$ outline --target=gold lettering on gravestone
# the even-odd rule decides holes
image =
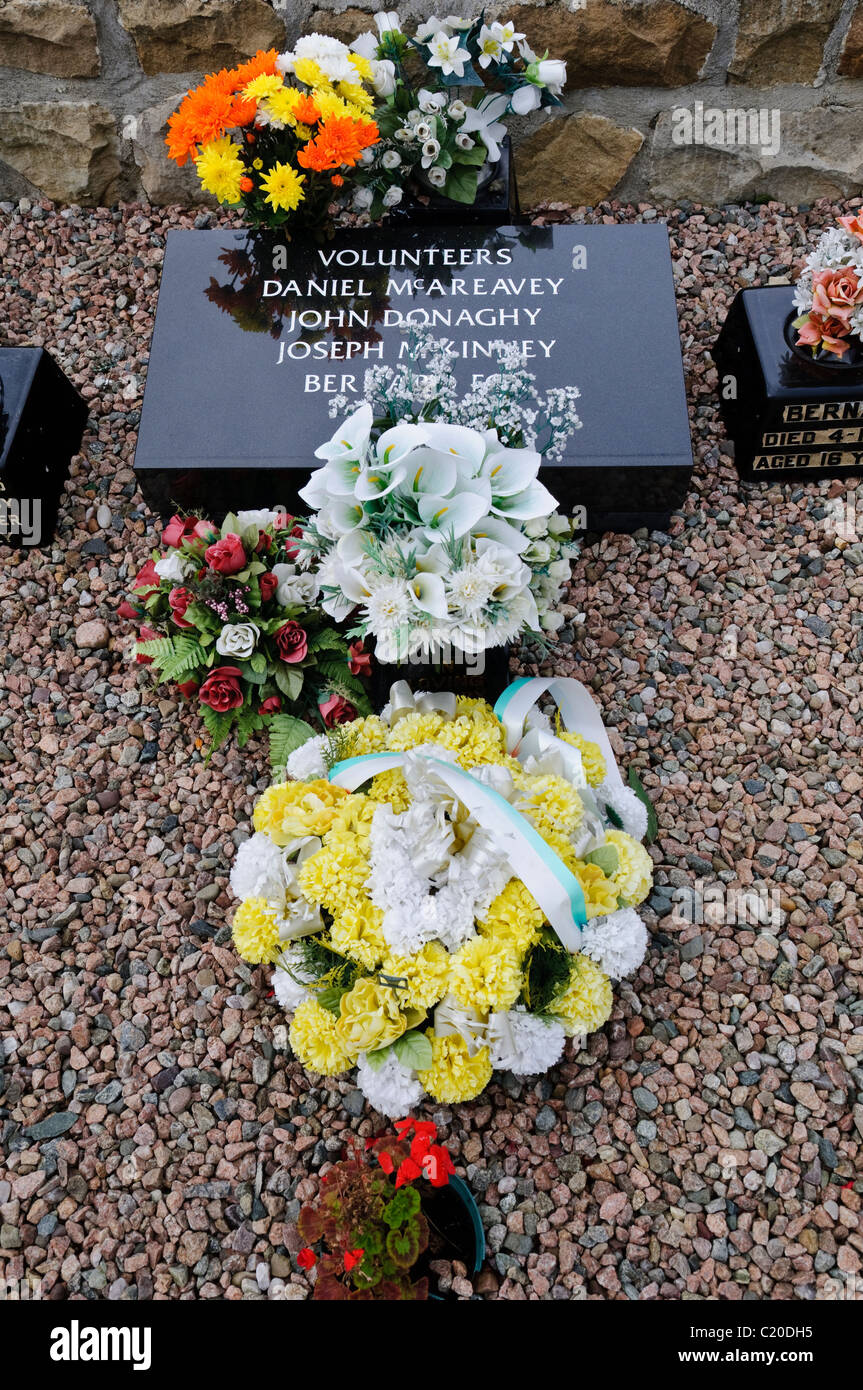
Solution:
[[[839,423],[844,421],[863,420],[863,399],[832,402],[812,402],[789,404],[784,405],[782,418],[785,423],[803,424],[814,421],[833,422]]]
[[[753,471],[769,471],[794,470],[815,471],[819,469],[838,468],[859,469],[863,468],[863,449],[852,451],[837,450],[814,453],[781,453],[756,455],[753,464]]]

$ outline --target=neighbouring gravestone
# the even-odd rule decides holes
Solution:
[[[844,476],[863,472],[863,361],[848,363],[813,358],[810,349],[796,347],[794,292],[791,286],[766,286],[738,292],[714,348],[721,416],[734,443],[735,464],[741,477],[748,479],[798,479],[803,475]]]
[[[60,497],[72,457],[79,450],[88,412],[85,403],[50,355],[43,348],[33,347],[0,347],[0,544],[39,546],[53,535]]]
[[[540,388],[576,384],[582,427],[570,437],[564,459],[543,467],[542,477],[567,512],[582,508],[588,530],[663,527],[686,495],[692,460],[668,237],[663,226],[450,227],[406,226],[342,234],[322,247],[239,230],[169,232],[136,454],[136,469],[144,495],[163,514],[176,507],[215,511],[278,504],[292,507],[315,462],[314,450],[334,433],[328,405],[335,394],[362,401],[366,369],[395,361],[408,351],[411,324],[449,339],[458,355],[460,384],[469,389],[473,375],[494,371],[494,342],[513,339],[522,345]]]

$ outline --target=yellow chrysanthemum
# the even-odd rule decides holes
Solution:
[[[262,108],[267,117],[288,126],[294,126],[298,125],[295,113],[296,99],[300,94],[297,88],[281,86],[262,103]]]
[[[356,1060],[356,1053],[351,1054],[345,1041],[337,1029],[338,1017],[320,1006],[312,997],[298,1004],[289,1032],[290,1045],[296,1057],[307,1070],[331,1076],[348,1070]]]
[[[646,849],[635,839],[624,831],[612,829],[607,832],[606,840],[618,850],[619,866],[611,880],[618,894],[628,906],[634,907],[643,902],[650,892],[652,884],[652,861]]]
[[[235,913],[232,926],[232,936],[235,947],[242,958],[252,964],[272,963],[279,957],[281,950],[279,939],[279,919],[277,913],[264,898],[252,897],[243,901]]]
[[[394,988],[370,977],[358,979],[352,988],[341,996],[339,1018],[336,1024],[336,1029],[347,1050],[356,1055],[362,1052],[376,1051],[391,1044],[405,1032],[409,1025],[408,1018],[402,1009],[398,993]]]
[[[538,827],[538,831],[541,837],[546,843],[573,873],[583,862],[578,859],[573,846],[568,837],[554,829],[543,824]]]
[[[363,80],[370,80],[373,73],[372,65],[369,59],[357,53],[351,53],[349,56],[349,61],[354,68],[359,78]]]
[[[583,890],[588,919],[609,914],[617,909],[618,892],[613,880],[606,878],[600,866],[575,860],[571,867]]]
[[[480,935],[467,942],[451,959],[450,989],[462,1004],[482,1012],[507,1008],[514,1004],[521,990],[522,975],[518,953],[511,947],[489,936]]]
[[[611,1014],[613,998],[611,982],[598,966],[585,954],[577,954],[573,957],[569,983],[564,994],[554,1001],[552,1012],[559,1017],[568,1036],[588,1034],[603,1026]]]
[[[204,190],[213,194],[220,202],[232,204],[239,202],[241,190],[240,182],[245,172],[239,149],[226,135],[216,139],[203,146],[195,161],[197,172]]]
[[[411,799],[407,784],[403,774],[399,769],[393,769],[379,774],[368,784],[368,799],[372,804],[373,808],[382,803],[390,805],[396,814],[400,814],[408,809],[411,803]]]
[[[347,833],[330,836],[326,845],[304,862],[299,871],[298,880],[302,892],[309,901],[319,904],[334,914],[344,913],[366,899],[364,891],[369,871],[368,860],[357,837]]]
[[[253,818],[254,828],[268,835],[277,845],[284,846],[292,840],[306,836],[321,836],[330,828],[341,804],[349,794],[344,790],[322,778],[307,782],[288,782],[272,786],[266,790],[256,805]]]
[[[358,718],[344,727],[349,737],[348,750],[343,756],[359,756],[384,750],[387,745],[388,726],[376,715]]]
[[[535,826],[545,828],[570,837],[577,829],[583,817],[583,804],[576,789],[565,778],[548,774],[544,775],[528,775],[521,780],[515,805],[517,809],[527,816]]]
[[[244,98],[257,101],[262,101],[273,96],[283,88],[283,78],[276,74],[260,74],[247,84],[243,91]]]
[[[305,196],[303,189],[305,175],[300,174],[288,163],[275,163],[260,184],[266,194],[266,200],[275,210],[294,211]]]
[[[372,113],[375,105],[374,98],[358,83],[352,83],[343,81],[338,83],[337,89],[340,96],[351,105],[368,116]]]
[[[522,957],[538,939],[544,920],[544,914],[524,884],[518,878],[513,878],[493,901],[484,920],[478,922],[479,932],[500,944],[510,947]]]
[[[477,722],[487,724],[494,727],[499,727],[500,721],[487,701],[466,696],[457,696],[456,709],[457,716],[470,716]]]
[[[333,89],[316,89],[313,95],[322,120],[334,117],[349,118],[353,120],[364,120],[368,118],[366,112],[358,106],[338,95]]]
[[[323,71],[314,59],[304,57],[294,60],[294,72],[297,79],[305,85],[313,88],[322,87],[326,88],[330,85]]]
[[[371,824],[376,805],[369,797],[360,793],[349,795],[339,808],[328,835],[349,832],[355,835],[362,841],[367,841],[371,832]]]
[[[334,917],[330,933],[331,942],[334,948],[370,971],[379,965],[387,950],[387,945],[381,930],[383,914],[367,897],[351,902]]]
[[[402,752],[426,743],[441,743],[441,735],[447,721],[442,714],[414,712],[402,716],[388,732],[385,746],[391,751]]]
[[[385,954],[381,966],[381,972],[407,982],[406,987],[400,986],[397,992],[402,1009],[427,1010],[440,1001],[447,991],[451,959],[445,948],[438,942],[430,942],[413,955],[408,956]]]
[[[430,1029],[426,1035],[432,1046],[433,1058],[431,1067],[418,1073],[419,1081],[432,1098],[442,1103],[451,1104],[466,1102],[478,1096],[489,1082],[492,1072],[489,1050],[484,1046],[471,1056],[466,1042],[458,1034],[439,1037]]]
[[[583,738],[580,734],[566,731],[561,731],[558,736],[581,752],[584,771],[590,786],[595,787],[600,785],[605,778],[606,772],[606,763],[598,744]]]

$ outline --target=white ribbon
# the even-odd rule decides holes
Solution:
[[[476,1010],[462,1005],[453,994],[447,994],[434,1011],[433,1029],[436,1036],[441,1037],[459,1035],[467,1045],[469,1056],[474,1056],[487,1041],[487,1025]]]
[[[389,703],[390,707],[388,721],[390,728],[403,717],[412,713],[439,714],[449,721],[456,716],[456,695],[448,692],[420,692],[415,695],[406,681],[397,681],[391,686]]]
[[[525,732],[525,720],[543,693],[549,693],[557,704],[565,728],[576,732],[598,745],[606,763],[606,784],[626,788],[597,705],[585,686],[572,678],[560,677],[519,678],[509,685],[493,708],[504,728],[508,752],[521,758],[522,750],[533,748],[532,737],[534,732],[542,732],[543,738],[537,742],[541,746],[550,739],[564,757],[563,750],[576,751],[562,740],[542,731]]]
[[[575,954],[579,949],[582,928],[587,919],[584,895],[579,881],[542,839],[531,823],[517,811],[498,793],[458,767],[428,754],[413,750],[409,753],[376,753],[348,759],[336,764],[329,775],[330,781],[351,791],[379,773],[401,767],[407,758],[423,758],[429,780],[439,780],[464,804],[479,826],[490,832],[509,858],[513,874],[525,884],[567,950]]]

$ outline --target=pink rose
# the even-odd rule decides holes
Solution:
[[[326,701],[319,702],[319,711],[326,727],[330,728],[339,724],[353,721],[357,716],[357,712],[354,706],[341,695],[331,694]]]
[[[242,674],[237,666],[227,665],[213,669],[200,687],[199,696],[200,702],[208,705],[216,712],[223,713],[243,705],[244,699],[240,682]]]
[[[180,546],[182,541],[193,534],[196,520],[194,517],[183,517],[178,514],[173,514],[162,533],[162,544],[174,549]]]
[[[245,568],[247,561],[246,553],[242,541],[239,536],[233,533],[229,534],[208,547],[205,553],[205,559],[212,570],[223,575],[229,576],[237,573]]]
[[[274,633],[274,640],[279,656],[284,663],[291,664],[298,663],[306,657],[308,649],[308,640],[306,632],[294,621],[288,621]]]
[[[195,601],[195,595],[187,587],[180,586],[172,588],[168,596],[168,600],[174,622],[181,628],[189,629],[195,626],[192,622],[186,620],[185,615],[188,606]]]
[[[268,697],[261,702],[259,709],[261,714],[274,714],[281,710],[281,697],[275,694]]]

